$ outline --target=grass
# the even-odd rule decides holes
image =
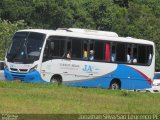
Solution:
[[[57,86],[49,84],[36,84],[16,82],[12,82],[0,81],[0,113],[10,113],[23,114],[21,113],[30,114],[116,114],[114,113],[123,114],[146,114],[153,113],[158,114],[160,110],[160,94],[158,93],[154,94],[150,93],[126,92],[127,91],[114,91],[105,89],[95,88],[83,88],[79,87]]]

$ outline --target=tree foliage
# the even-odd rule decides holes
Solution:
[[[19,25],[18,27],[17,24],[21,24],[23,28],[30,26],[33,28],[37,28],[54,29],[61,27],[65,27],[70,28],[68,27],[83,28],[94,29],[117,32],[121,36],[128,36],[133,37],[150,40],[155,42],[156,46],[156,67],[160,69],[160,40],[159,42],[160,34],[159,35],[160,27],[160,0],[1,0],[0,3],[0,30],[1,28],[0,35],[0,40],[5,41],[3,34],[9,39],[11,34],[13,34],[15,30],[19,29]],[[1,42],[0,44],[2,49],[5,43]]]
[[[23,20],[20,20],[16,22],[12,23],[6,20],[1,20],[0,18],[0,59],[3,60],[4,60],[4,58],[5,52],[9,45],[10,44],[13,33],[19,29],[21,29],[25,27],[26,25]]]

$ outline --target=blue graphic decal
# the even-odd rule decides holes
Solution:
[[[81,86],[92,87],[109,88],[110,86],[111,81],[116,78],[117,80],[118,78],[121,82],[121,89],[139,89],[150,88],[151,86],[148,82],[144,76],[143,76],[138,72],[134,69],[128,66],[124,65],[118,65],[117,69],[111,73],[92,79],[78,81],[74,81],[66,83],[64,84],[71,86]],[[92,67],[85,65],[84,70],[85,71],[91,71],[92,69]]]
[[[44,81],[41,77],[38,71],[35,71],[27,73],[16,73],[8,71],[8,69],[4,69],[4,71],[5,79],[9,81],[18,80],[25,81],[23,82],[27,82],[38,83],[36,82],[44,83],[48,83]]]
[[[105,75],[94,78],[90,79],[85,79],[83,80],[66,82],[65,85],[74,86],[79,86],[94,87],[105,88],[109,88],[110,86],[111,81],[116,78],[117,80],[118,78],[121,82],[121,89],[139,89],[150,88],[151,86],[149,82],[147,80],[142,73],[139,72],[135,69],[125,65],[118,65],[116,70],[112,71],[111,73],[105,74]],[[41,77],[38,71],[35,71],[27,73],[15,73],[11,72],[6,69],[4,70],[5,78],[6,80],[10,80],[10,81],[18,79],[25,82],[36,82],[47,83]],[[90,65],[83,65],[85,66],[81,69],[84,71],[88,72],[92,72],[96,70],[100,70],[95,67]],[[94,75],[92,76],[94,77]]]

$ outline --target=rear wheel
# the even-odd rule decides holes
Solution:
[[[60,76],[53,76],[50,81],[51,84],[54,84],[60,86],[58,85],[62,85],[62,77]]]
[[[121,85],[119,80],[113,80],[110,85],[110,89],[114,90],[118,90],[121,89]]]

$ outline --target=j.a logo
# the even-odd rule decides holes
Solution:
[[[87,71],[92,72],[92,66],[90,65],[85,65],[83,69],[83,71]]]

